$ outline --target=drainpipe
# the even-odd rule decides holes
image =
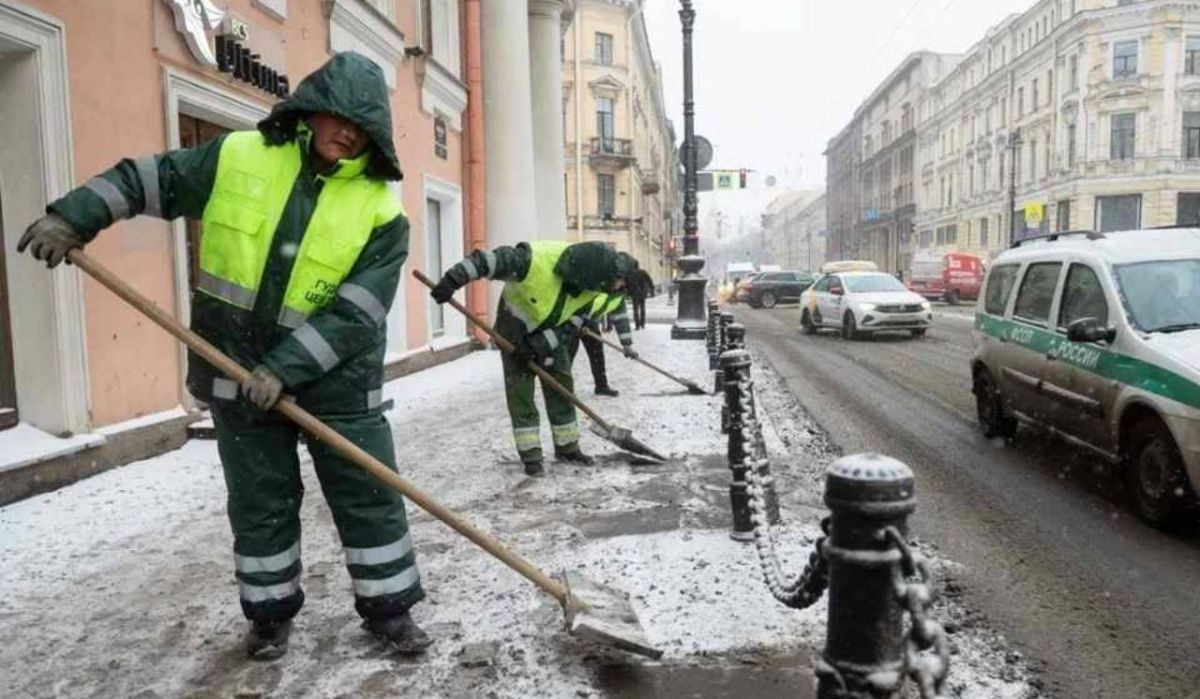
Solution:
[[[573,45],[574,97],[575,165],[576,193],[576,242],[582,242],[584,238],[584,227],[583,223],[584,209],[584,186],[583,155],[582,142],[583,134],[582,130],[581,79],[581,59],[580,54],[581,48],[580,31],[582,4],[576,7],[572,22]]]
[[[466,175],[468,195],[467,226],[467,250],[488,249],[486,237],[486,183],[484,129],[484,101],[482,68],[481,11],[480,0],[465,0],[465,33],[466,73],[468,93],[467,122],[467,152]],[[488,284],[473,284],[468,286],[467,294],[468,308],[479,317],[487,317],[488,301]],[[486,335],[472,327],[472,331],[479,340],[486,341]]]

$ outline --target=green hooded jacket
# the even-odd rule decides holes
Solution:
[[[317,357],[277,320],[296,254],[326,179],[351,163],[344,161],[328,172],[316,172],[305,157],[277,227],[253,310],[242,310],[204,294],[192,294],[192,328],[249,370],[262,363],[275,372],[303,406],[320,415],[349,415],[378,409],[386,341],[386,313],[393,302],[408,249],[409,225],[404,214],[374,229],[341,288],[352,286],[367,292],[335,296],[330,304],[312,314],[298,332],[315,330],[331,352]],[[224,136],[199,146],[132,160],[126,159],[47,207],[65,218],[88,240],[118,220],[143,213],[170,220],[181,216],[200,220],[213,187]],[[278,104],[257,127],[269,144],[282,144],[297,138],[307,154],[309,135],[301,120],[314,113],[331,113],[353,121],[369,135],[369,161],[361,176],[390,181],[402,178],[393,143],[388,89],[380,67],[359,54],[344,53],[333,56],[323,67],[303,80],[290,98]],[[233,399],[219,388],[218,372],[195,354],[189,356],[188,388],[199,400]]]

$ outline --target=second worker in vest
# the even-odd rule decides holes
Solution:
[[[565,389],[574,390],[568,344],[574,331],[569,322],[580,311],[589,307],[601,293],[621,291],[632,267],[609,246],[600,242],[567,243],[554,241],[537,241],[473,252],[447,271],[430,294],[437,302],[445,303],[457,290],[476,278],[506,281],[498,306],[495,330],[517,348],[517,355],[502,354],[507,405],[511,419],[516,447],[527,475],[536,477],[544,474],[539,414],[535,400],[535,374],[526,366],[531,360],[546,369]],[[548,385],[541,386],[557,459],[589,465],[594,460],[579,448],[580,431],[574,405]]]
[[[569,348],[570,357],[574,362],[580,343],[584,348],[589,362],[594,384],[594,390],[597,395],[616,397],[620,393],[610,386],[606,372],[605,347],[603,342],[583,331],[588,330],[598,335],[602,333],[602,325],[611,321],[616,330],[625,355],[631,359],[638,356],[632,347],[632,335],[627,307],[627,296],[623,293],[606,293],[597,297],[591,306],[578,313],[571,322],[575,329]]]
[[[49,214],[32,225],[19,244],[51,266],[114,223],[141,213],[171,220],[181,216],[202,220],[197,288],[192,300],[192,327],[198,334],[254,373],[240,388],[195,354],[189,355],[188,389],[211,407],[228,494],[227,509],[234,536],[235,570],[243,613],[252,623],[246,649],[253,659],[273,659],[285,653],[292,620],[305,600],[301,585],[300,509],[303,492],[297,448],[299,428],[270,410],[285,389],[304,407],[394,470],[392,433],[380,407],[387,316],[408,251],[409,225],[401,205],[386,183],[402,177],[393,144],[388,88],[380,68],[359,54],[339,54],[299,84],[292,98],[278,104],[256,130],[230,133],[200,146],[122,162],[48,206]],[[431,640],[411,619],[408,609],[424,597],[401,496],[315,439],[307,444],[341,539],[358,612],[369,630],[387,639],[401,653],[421,653]]]

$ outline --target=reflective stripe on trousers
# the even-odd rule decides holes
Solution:
[[[402,538],[389,544],[375,547],[364,548],[344,547],[346,560],[348,565],[379,565],[392,562],[404,557],[413,551],[413,547],[410,534],[405,534]]]
[[[540,426],[530,427],[514,428],[513,432],[516,445],[518,451],[529,451],[540,447]]]
[[[420,580],[419,572],[415,564],[388,578],[378,579],[367,579],[351,578],[355,594],[359,597],[375,597],[401,593],[406,591],[418,584]]]
[[[574,421],[563,425],[552,425],[551,428],[553,441],[556,446],[565,446],[579,441],[580,435],[580,430],[578,422]]]

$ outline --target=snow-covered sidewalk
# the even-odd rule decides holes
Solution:
[[[668,466],[633,466],[609,444],[585,431],[584,449],[602,457],[594,468],[548,463],[546,479],[526,479],[512,447],[498,353],[483,351],[388,384],[400,471],[444,503],[457,509],[549,571],[576,569],[630,593],[650,639],[666,651],[658,664],[575,641],[565,633],[555,601],[425,513],[409,507],[427,599],[413,613],[438,641],[421,661],[396,659],[360,628],[335,531],[306,456],[302,582],[309,600],[297,620],[289,655],[274,664],[245,662],[240,640],[246,625],[238,607],[222,479],[214,442],[192,442],[176,452],[102,474],[58,491],[0,509],[0,697],[312,696],[533,697],[656,696],[664,673],[734,667],[728,695],[737,694],[738,672],[780,673],[794,683],[780,694],[803,696],[810,686],[809,659],[823,642],[825,606],[794,612],[776,603],[762,584],[754,548],[730,540],[725,442],[718,429],[719,397],[690,396],[666,378],[609,353],[609,376],[620,398],[594,399],[583,353],[575,370],[579,391],[608,420],[632,428],[643,441],[674,458]],[[780,539],[794,572],[806,556],[822,508],[815,476],[831,455],[821,435],[778,391],[763,400],[784,518]],[[671,342],[667,324],[652,324],[635,335],[642,356],[706,385],[710,382],[703,342]],[[1017,696],[1028,687],[1017,677],[1003,678],[978,658],[985,646],[956,635],[966,667],[956,667],[956,683],[973,696]],[[787,674],[773,668],[788,658]]]

